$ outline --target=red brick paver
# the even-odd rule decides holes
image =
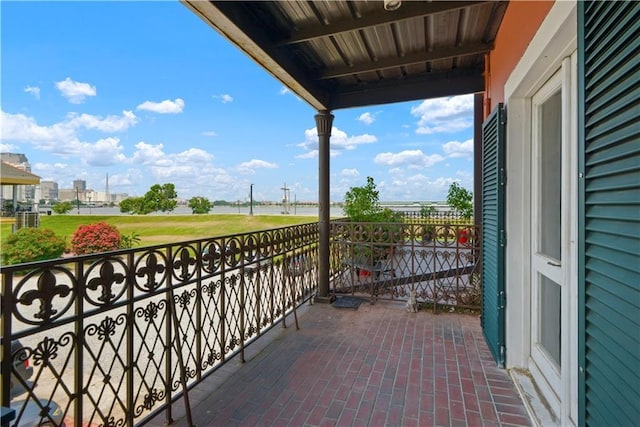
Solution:
[[[315,304],[299,316],[300,330],[296,331],[290,320],[286,330],[269,332],[277,335],[268,346],[260,348],[255,344],[248,348],[247,363],[239,366],[233,361],[237,369],[234,373],[227,373],[226,379],[209,379],[197,386],[199,399],[191,402],[194,423],[199,426],[490,426],[515,426],[530,425],[529,417],[506,371],[496,366],[483,338],[478,316],[455,314],[407,313],[403,304],[382,301],[373,306],[365,303],[358,309],[338,309],[326,304]],[[150,424],[161,425],[164,419],[160,416]],[[188,425],[183,417],[175,425]],[[181,408],[175,408],[175,414],[185,414]]]

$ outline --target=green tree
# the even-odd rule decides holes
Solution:
[[[371,221],[375,221],[377,216],[381,213],[382,209],[379,203],[379,193],[373,178],[368,175],[366,185],[358,187],[352,187],[345,193],[345,203],[343,209],[345,215],[355,222]]]
[[[157,211],[170,212],[176,208],[177,204],[177,195],[174,184],[170,183],[167,183],[162,185],[157,184],[153,185],[147,193],[143,196],[144,201],[141,213],[146,214]]]
[[[192,210],[192,214],[207,214],[213,207],[213,205],[207,198],[199,196],[195,196],[189,200],[188,205]]]
[[[73,208],[72,204],[68,201],[63,201],[65,202],[60,202],[53,205],[52,208],[53,212],[57,214],[65,214],[72,210]]]
[[[120,202],[120,212],[127,213],[145,215],[156,211],[169,212],[174,210],[177,205],[177,195],[174,184],[167,183],[162,185],[156,184],[151,187],[143,197],[132,197],[125,199]]]
[[[140,197],[130,197],[123,200],[119,203],[120,212],[124,213],[139,214],[142,209],[143,199]]]
[[[465,219],[470,219],[473,214],[473,194],[468,190],[460,186],[457,182],[453,182],[449,188],[447,198],[447,204],[457,213]]]

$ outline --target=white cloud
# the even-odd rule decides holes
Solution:
[[[39,100],[40,98],[40,88],[36,86],[28,86],[24,89],[26,93],[31,93],[35,98]]]
[[[214,167],[212,161],[215,156],[201,149],[192,148],[176,153],[165,153],[163,144],[154,145],[142,141],[136,144],[136,151],[129,161],[144,170],[146,175],[150,174],[155,182],[173,182],[179,195],[198,195],[208,197],[218,197],[230,191],[235,183],[229,176],[228,172],[223,169]]]
[[[219,95],[213,95],[213,98],[216,99],[220,99],[223,104],[233,102],[233,98],[231,95],[227,94],[223,94]]]
[[[47,180],[51,179],[51,176],[59,174],[60,171],[64,171],[69,169],[69,165],[65,163],[45,163],[37,162],[32,165],[33,169],[38,171],[38,175],[40,175],[43,180]]]
[[[458,96],[425,100],[419,105],[411,109],[411,114],[419,118],[416,134],[430,134],[442,132],[454,132],[466,129],[472,127],[473,123],[473,95]]]
[[[89,84],[88,83],[76,82],[67,77],[65,80],[57,82],[55,84],[57,88],[65,98],[67,98],[70,103],[77,104],[84,102],[85,98],[89,96],[96,96],[96,87]]]
[[[10,140],[33,142],[58,140],[63,141],[75,138],[75,129],[66,122],[62,122],[49,126],[42,126],[37,124],[34,118],[21,114],[12,114],[1,111],[2,133],[2,140]]]
[[[214,137],[218,135],[215,131],[204,131],[206,132],[202,132],[202,134],[203,136]]]
[[[306,153],[299,155],[296,156],[296,158],[305,159],[317,158],[319,154],[318,150],[311,150]],[[335,155],[332,151],[331,156],[335,156]]]
[[[142,141],[135,144],[136,150],[131,158],[131,162],[137,165],[157,165],[162,164],[165,157],[165,154],[163,150],[163,144],[151,145]]]
[[[286,86],[282,86],[279,91],[279,95],[283,96],[286,95],[290,95],[294,96],[297,100],[301,102],[303,101],[297,94],[292,91],[287,87]]]
[[[256,173],[255,170],[260,168],[264,168],[271,169],[278,168],[278,164],[268,162],[263,160],[255,159],[250,160],[250,161],[239,164],[236,168],[241,174],[248,175],[252,175]]]
[[[125,130],[137,123],[137,118],[133,112],[131,111],[124,110],[121,117],[112,115],[105,117],[83,114],[70,113],[68,116],[68,125],[74,128],[78,128],[83,127],[87,129],[94,129],[109,133],[110,132],[120,132]]]
[[[374,159],[374,163],[381,165],[396,167],[421,168],[424,168],[432,166],[444,159],[440,154],[425,155],[421,150],[406,150],[398,153],[385,152],[387,153],[379,153]]]
[[[109,177],[109,183],[112,188],[117,187],[124,188],[129,187],[133,187],[144,179],[144,175],[139,169],[132,168],[122,173],[110,174]]]
[[[442,147],[444,152],[448,157],[455,158],[473,158],[473,154],[474,148],[473,139],[470,139],[461,143],[457,141],[452,141],[445,143]]]
[[[87,123],[81,123],[82,120],[74,121],[74,119],[48,126],[40,126],[31,118],[20,114],[14,115],[3,113],[3,139],[26,141],[39,150],[55,154],[62,157],[76,156],[84,164],[95,166],[101,166],[114,164],[126,161],[126,157],[122,153],[122,148],[118,138],[109,138],[101,139],[93,143],[80,141],[75,133],[76,129],[82,126],[87,127]],[[90,126],[94,128],[104,127],[104,123],[99,121]],[[113,123],[108,126],[113,127]]]
[[[175,114],[182,113],[185,103],[181,98],[177,98],[173,101],[169,100],[164,100],[160,102],[146,101],[136,107],[139,110],[144,110],[154,112],[160,114]]]
[[[358,120],[368,125],[372,124],[375,120],[375,116],[368,112],[365,112],[359,116],[357,120]]]
[[[410,200],[441,201],[445,200],[448,189],[451,183],[455,179],[448,177],[441,177],[433,179],[421,173],[411,175],[406,173],[407,169],[397,168],[391,180],[379,183],[378,187],[383,198],[387,200]]]
[[[12,152],[17,151],[17,146],[12,144],[5,143],[1,143],[0,141],[0,152]]]
[[[343,169],[340,173],[341,176],[344,177],[358,177],[360,174],[358,170],[354,168],[350,169]]]
[[[118,138],[106,138],[97,141],[93,144],[87,144],[87,148],[89,148],[86,152],[85,162],[91,166],[108,166],[125,162],[127,157],[122,152],[123,148]]]
[[[187,163],[185,164],[209,162],[213,159],[213,155],[201,149],[195,148],[190,148],[182,152],[175,155],[175,160],[179,163]]]
[[[87,114],[70,113],[64,121],[47,126],[40,125],[31,117],[21,114],[13,114],[1,112],[2,126],[2,133],[1,137],[3,141],[23,141],[30,144],[35,148],[42,151],[52,153],[64,157],[75,155],[90,163],[89,159],[93,154],[92,142],[81,142],[78,135],[79,129],[88,129],[106,132],[117,132],[126,130],[137,122],[135,115],[129,111],[123,111],[122,116],[108,116],[104,118]]]
[[[330,141],[330,152],[331,156],[336,156],[345,150],[354,150],[358,145],[374,143],[378,140],[374,135],[366,134],[352,136],[348,136],[347,133],[333,126]],[[310,158],[317,157],[318,151],[318,137],[316,128],[313,128],[305,130],[305,141],[297,145],[308,152],[295,157],[302,158]]]

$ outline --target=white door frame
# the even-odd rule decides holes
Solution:
[[[568,374],[571,368],[571,360],[566,357],[576,350],[570,339],[576,335],[571,333],[572,326],[577,324],[571,319],[577,314],[570,304],[571,272],[575,265],[574,259],[576,254],[571,243],[577,217],[574,211],[576,204],[571,202],[578,191],[572,179],[576,172],[574,159],[577,155],[575,118],[577,113],[576,108],[576,99],[572,97],[576,71],[572,65],[572,61],[569,56],[563,60],[559,70],[531,97],[531,193],[531,232],[530,236],[531,252],[530,302],[531,308],[529,369],[545,399],[557,415],[563,413],[562,402],[571,400],[571,392],[562,385],[569,381]],[[539,107],[557,92],[561,94],[560,111],[560,153],[562,160],[560,174],[561,205],[560,210],[560,256],[557,260],[541,252],[539,230],[543,219],[539,217],[542,190],[537,184],[542,175],[540,146],[541,142]],[[540,279],[543,275],[560,286],[560,308],[561,314],[559,319],[560,337],[560,356],[557,364],[539,342],[540,331],[539,327],[542,321],[541,304]]]
[[[564,368],[561,382],[559,401],[554,410],[558,422],[563,426],[577,423],[577,224],[577,136],[575,131],[577,127],[576,96],[577,3],[573,1],[555,2],[521,58],[512,71],[504,87],[505,101],[507,108],[507,145],[506,228],[507,240],[505,281],[507,298],[506,317],[506,332],[507,368],[530,369],[531,339],[531,203],[531,98],[562,66],[563,62],[568,58],[572,75],[569,90],[573,103],[571,116],[566,120],[574,134],[569,138],[572,156],[564,162],[569,162],[571,194],[567,202],[574,222],[569,231],[570,255],[563,262],[569,272],[568,286],[562,300],[563,317],[568,324],[562,326],[567,342],[563,340],[563,347],[568,350],[562,352],[561,364]]]

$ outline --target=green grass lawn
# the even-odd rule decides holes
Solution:
[[[63,215],[41,216],[40,228],[52,229],[57,235],[63,237],[69,247],[72,234],[79,225],[95,223],[103,221],[118,228],[121,234],[128,235],[134,232],[139,236],[140,240],[139,246],[144,246],[171,243],[195,239],[243,233],[317,221],[317,216],[257,215],[251,216],[245,215],[219,214],[213,215],[133,215],[129,216],[123,215],[106,216],[88,215]],[[0,227],[0,231],[3,241],[11,232],[12,224],[3,223]]]

